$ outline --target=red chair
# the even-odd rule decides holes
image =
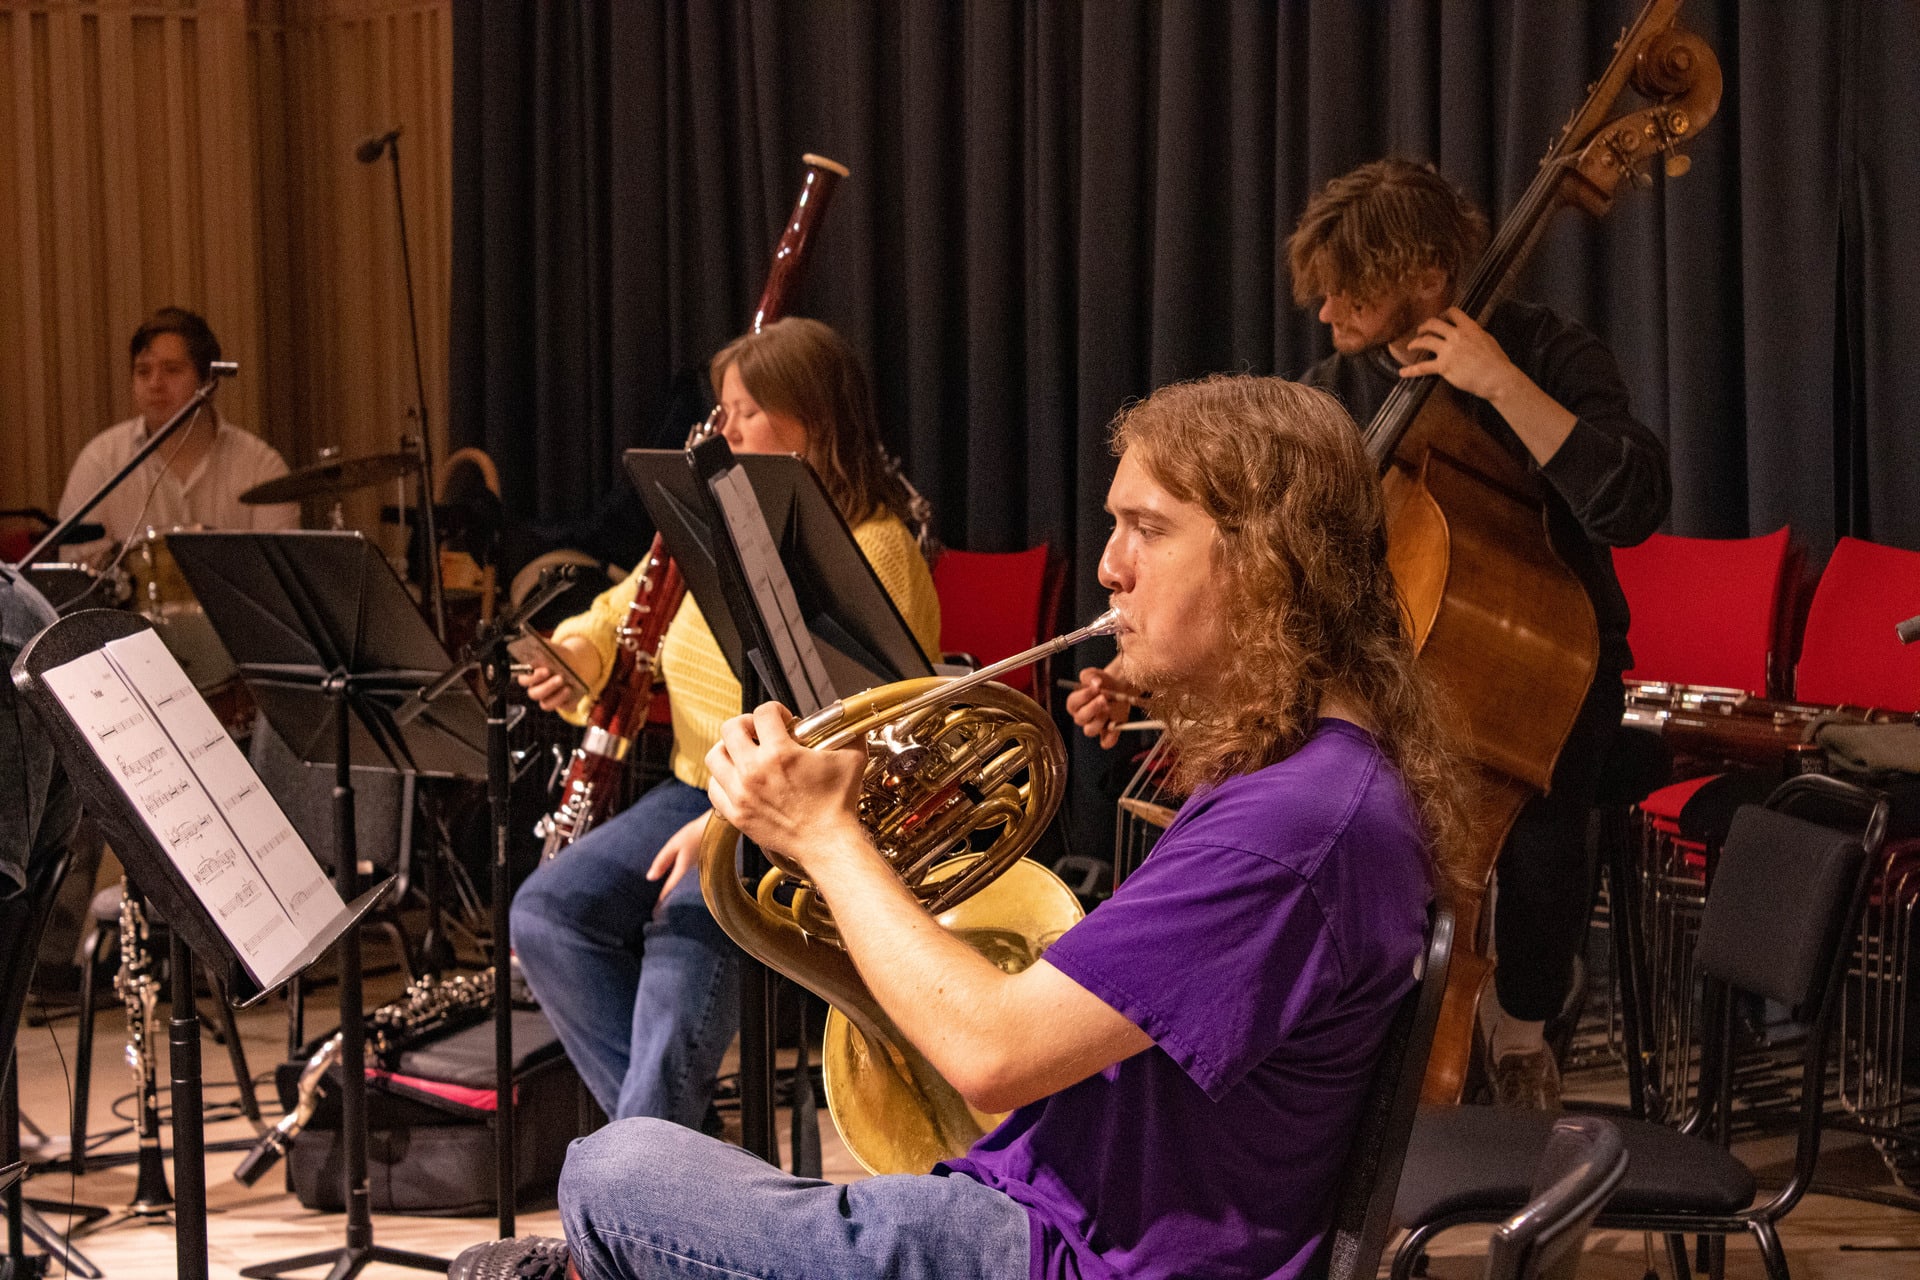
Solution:
[[[1613,562],[1631,611],[1629,638],[1635,661],[1627,679],[1737,689],[1762,698],[1779,691],[1778,674],[1785,671],[1784,619],[1790,611],[1793,559],[1788,528],[1748,539],[1704,539],[1655,534],[1638,547],[1614,549]],[[1654,830],[1676,840],[1688,862],[1703,862],[1706,849],[1695,841],[1680,841],[1680,810],[1709,779],[1701,777],[1659,788],[1639,804]]]
[[[1012,554],[946,550],[934,564],[932,574],[941,609],[941,649],[950,653],[965,653],[985,665],[1025,650],[1055,635],[1064,569],[1053,562],[1047,543]],[[1036,698],[1043,706],[1050,706],[1050,677],[1045,663],[1008,673],[1003,683]]]
[[[1798,701],[1912,711],[1920,707],[1920,646],[1903,646],[1895,635],[1896,624],[1920,611],[1920,554],[1843,536],[1837,544],[1816,589],[1805,626],[1794,688]]]
[[[1788,528],[1745,539],[1704,539],[1655,534],[1638,547],[1614,549],[1613,562],[1631,611],[1629,638],[1635,660],[1627,679],[1736,690],[1761,698],[1784,695],[1790,652],[1790,620],[1800,572]],[[1704,879],[1720,836],[1719,827],[1737,802],[1748,797],[1750,774],[1708,773],[1655,787],[1637,797],[1641,885],[1626,884],[1626,858],[1616,859],[1609,871],[1613,899],[1638,918],[1621,924],[1635,939],[1616,933],[1616,944],[1654,949],[1617,962],[1622,970],[1640,969],[1635,985],[1644,987],[1649,974],[1664,973],[1674,958],[1661,948],[1689,931],[1704,902]],[[1648,1039],[1664,1044],[1652,1027],[1685,1028],[1671,1010],[1688,997],[1667,986],[1631,992],[1636,1020],[1646,1010]],[[1638,1061],[1630,1073],[1636,1105],[1644,1105],[1645,1084]],[[1659,1076],[1657,1053],[1647,1066]],[[1632,840],[1629,819],[1620,838]]]
[[[1894,626],[1920,609],[1920,554],[1842,537],[1822,573],[1807,613],[1791,696],[1800,703],[1912,710],[1920,705],[1920,651],[1899,643]],[[1719,841],[1737,804],[1778,779],[1737,773],[1690,779],[1660,789],[1641,802],[1648,836],[1645,866],[1656,907],[1668,911],[1672,953],[1664,963],[1668,971],[1685,977],[1666,995],[1670,1007],[1677,1010],[1671,1047],[1677,1052],[1690,1041],[1684,1006],[1691,998],[1691,937]],[[1667,1076],[1684,1072],[1684,1062],[1677,1057]],[[1656,1009],[1651,1025],[1663,1023]],[[1660,931],[1650,920],[1648,935]]]
[[[1764,698],[1776,690],[1785,665],[1775,659],[1782,652],[1783,616],[1790,576],[1789,531],[1785,527],[1767,536],[1743,539],[1704,539],[1655,534],[1638,547],[1614,549],[1613,562],[1631,611],[1629,639],[1636,663],[1625,675],[1629,679],[1740,689]]]

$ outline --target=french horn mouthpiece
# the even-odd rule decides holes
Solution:
[[[1112,634],[1118,629],[1120,618],[1117,610],[1109,609],[1082,627],[964,675],[944,681],[900,705],[894,714],[904,716],[936,703],[949,701],[956,695],[1055,654],[1093,637]],[[790,729],[797,741],[812,743],[822,749],[835,749],[847,745],[853,738],[852,732],[842,731],[823,741],[817,736],[830,730],[844,718],[844,701],[837,701],[796,722]]]

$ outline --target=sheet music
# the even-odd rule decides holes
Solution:
[[[800,609],[790,581],[749,480],[742,469],[736,465],[714,476],[709,483],[727,520],[728,529],[760,611],[770,631],[777,656],[796,701],[803,704],[792,709],[805,716],[836,700],[837,695]]]
[[[112,641],[92,653],[45,673],[46,683],[229,941],[252,976],[264,989],[285,980],[298,957],[346,910],[334,885],[157,634],[149,629]]]

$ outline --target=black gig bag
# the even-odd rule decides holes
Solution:
[[[392,1072],[367,1069],[368,1181],[372,1209],[377,1212],[458,1216],[496,1213],[494,1028],[490,1020],[427,1035],[401,1053]],[[540,1010],[515,1008],[513,1022],[517,1196],[522,1207],[552,1197],[569,1142],[605,1122]],[[343,1155],[337,1074],[331,1074],[312,1119],[294,1139],[286,1161],[289,1188],[306,1209],[341,1211]],[[318,1040],[298,1060],[281,1064],[275,1077],[283,1107],[295,1106],[301,1069]]]

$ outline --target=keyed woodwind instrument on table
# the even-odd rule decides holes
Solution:
[[[556,809],[535,827],[543,839],[543,857],[551,858],[613,812],[625,763],[636,736],[646,722],[657,686],[660,645],[685,593],[685,584],[657,532],[645,557],[634,600],[617,632],[613,668],[591,707],[585,732],[569,761]],[[812,234],[823,217],[838,181],[849,174],[846,166],[815,154],[802,156],[806,174],[788,222],[774,248],[770,270],[751,324],[754,333],[781,316],[799,279]],[[686,440],[689,449],[717,433],[723,424],[723,411],[717,406]]]
[[[1674,755],[1749,765],[1780,772],[1783,777],[1806,772],[1826,772],[1826,750],[1813,739],[1819,724],[1892,724],[1910,719],[1907,713],[1882,708],[1808,703],[1764,698],[1742,689],[1658,681],[1627,680],[1622,725],[1659,732]]]
[[[876,847],[920,903],[946,927],[1010,973],[1026,968],[1082,915],[1077,901],[1054,873],[1024,857],[1058,808],[1064,787],[1065,749],[1050,716],[1031,699],[996,682],[996,677],[1116,628],[1118,614],[1110,611],[1080,629],[960,678],[929,677],[888,684],[841,700],[795,723],[791,733],[802,745],[830,751],[864,739],[868,754],[857,812]],[[773,867],[749,894],[737,869],[737,832],[717,815],[710,819],[701,846],[702,889],[715,917],[734,941],[755,958],[820,995],[833,1007],[825,1030],[824,1071],[829,1111],[852,1154],[872,1173],[924,1172],[940,1159],[958,1156],[999,1119],[973,1110],[901,1033],[875,1000],[844,949],[828,907],[794,863],[775,850],[765,851]],[[994,833],[987,849],[972,849],[974,833]]]

